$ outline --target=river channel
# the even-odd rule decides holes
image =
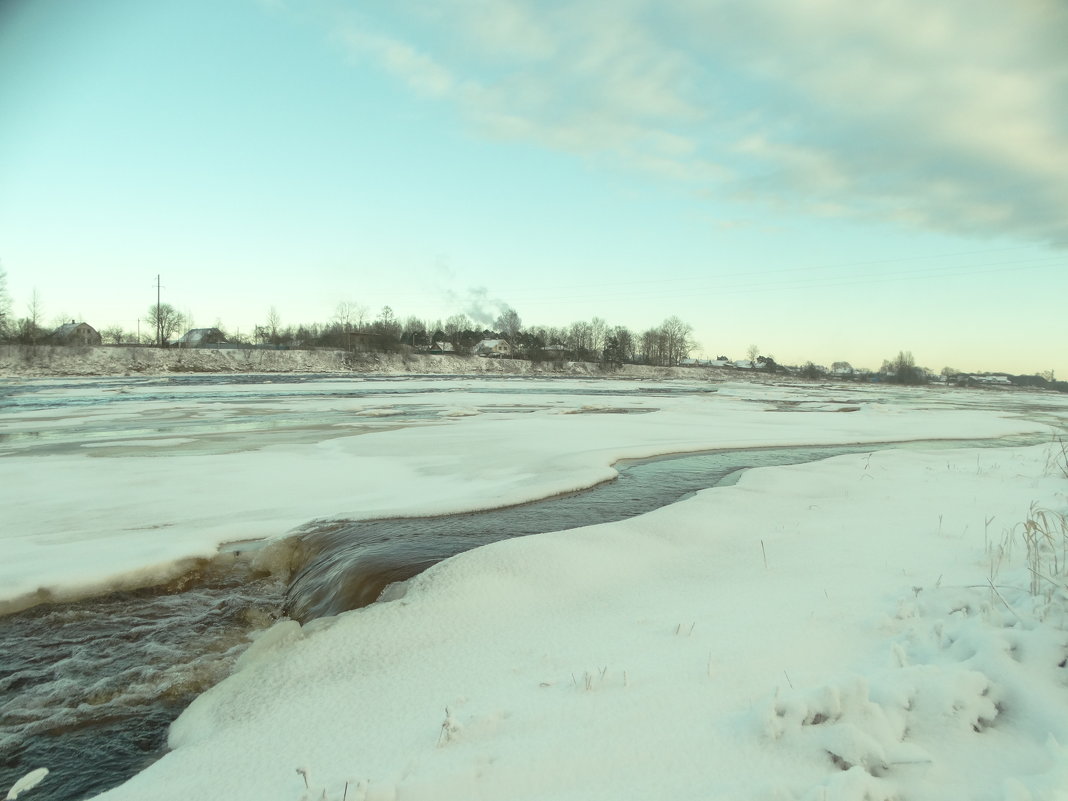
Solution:
[[[311,524],[288,541],[288,568],[280,572],[257,572],[237,547],[227,550],[215,563],[165,587],[119,593],[67,604],[44,605],[0,618],[3,658],[0,662],[0,792],[37,766],[49,767],[47,780],[25,796],[30,801],[79,801],[116,786],[165,753],[167,726],[195,697],[225,677],[253,634],[285,616],[304,622],[374,603],[389,584],[407,579],[450,555],[501,539],[619,520],[670,504],[702,489],[733,483],[748,468],[799,463],[888,447],[974,447],[1026,444],[1042,437],[984,442],[923,442],[903,444],[769,448],[699,453],[617,464],[619,478],[584,491],[508,508],[452,516]]]

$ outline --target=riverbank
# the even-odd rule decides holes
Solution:
[[[201,349],[160,349],[151,347],[4,345],[0,347],[0,378],[153,375],[181,373],[264,374],[274,373],[410,375],[554,375],[647,379],[748,380],[749,371],[732,368],[686,367],[656,367],[644,365],[625,365],[617,369],[605,369],[595,363],[560,360],[536,362],[526,360],[412,353],[352,352],[337,350]]]

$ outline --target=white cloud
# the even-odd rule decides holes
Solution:
[[[520,139],[582,156],[605,159],[670,180],[714,184],[718,194],[794,208],[885,219],[960,233],[1007,234],[1068,245],[1068,56],[1068,6],[1035,0],[1006,3],[996,0],[895,1],[809,0],[789,4],[760,0],[742,4],[696,0],[555,3],[530,0],[454,0],[433,6],[399,0],[390,21],[372,19],[382,30],[342,34],[347,45],[377,62],[416,92],[455,103],[486,136]]]
[[[338,33],[339,40],[352,50],[363,53],[371,57],[390,73],[419,93],[436,97],[447,97],[453,93],[457,83],[449,70],[436,62],[431,56],[404,42],[386,36],[368,34],[354,27],[347,27]]]

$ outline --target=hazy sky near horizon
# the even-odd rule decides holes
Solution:
[[[1054,0],[721,1],[401,0],[185,0],[181,2],[10,0],[0,7],[0,252],[15,316],[24,316],[35,288],[49,322],[73,318],[135,330],[163,283],[162,298],[204,325],[251,331],[275,306],[284,324],[329,322],[340,300],[432,320],[462,312],[487,325],[508,305],[529,325],[562,325],[596,316],[639,332],[675,314],[692,325],[703,355],[742,358],[750,343],[784,363],[847,361],[873,369],[902,349],[933,370],[1068,371],[1068,5]]]

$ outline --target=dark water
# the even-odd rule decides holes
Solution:
[[[502,539],[614,521],[638,515],[734,478],[747,468],[802,463],[841,454],[873,450],[871,446],[779,448],[719,452],[669,457],[619,465],[619,478],[588,490],[513,507],[460,515],[310,525],[299,537],[299,567],[286,595],[284,612],[301,623],[373,603],[388,584],[410,578],[449,556]]]
[[[277,616],[285,581],[253,574],[248,569],[224,565],[221,559],[215,570],[193,576],[193,586],[174,585],[152,590],[119,593],[75,603],[41,606],[0,619],[0,793],[5,793],[22,776],[40,766],[51,771],[41,784],[21,797],[30,801],[78,801],[117,785],[159,758],[165,750],[167,727],[192,699],[225,677],[248,642],[248,633],[268,627]]]
[[[299,535],[296,573],[285,596],[284,613],[300,623],[372,604],[389,584],[410,578],[449,556],[503,539],[625,519],[677,501],[705,488],[733,484],[747,468],[798,464],[850,453],[862,453],[888,448],[989,447],[1010,444],[1007,440],[960,442],[922,442],[893,445],[860,445],[765,448],[671,456],[618,465],[619,478],[588,490],[513,507],[482,512],[441,517],[329,523],[309,526]]]
[[[31,801],[79,801],[119,784],[165,753],[167,725],[198,695],[226,676],[253,632],[268,627],[281,612],[303,622],[373,603],[388,584],[407,579],[448,556],[500,539],[617,520],[644,513],[708,487],[732,483],[746,468],[801,463],[846,453],[867,452],[889,446],[866,446],[773,448],[676,456],[621,465],[619,478],[586,491],[511,508],[444,517],[311,525],[290,544],[295,550],[291,581],[253,573],[245,560],[229,565],[226,559],[180,586],[112,595],[76,603],[38,607],[0,620],[0,793],[37,766],[52,771],[39,786],[22,797]],[[965,446],[1023,444],[1017,440],[986,443],[917,443],[907,447]]]

